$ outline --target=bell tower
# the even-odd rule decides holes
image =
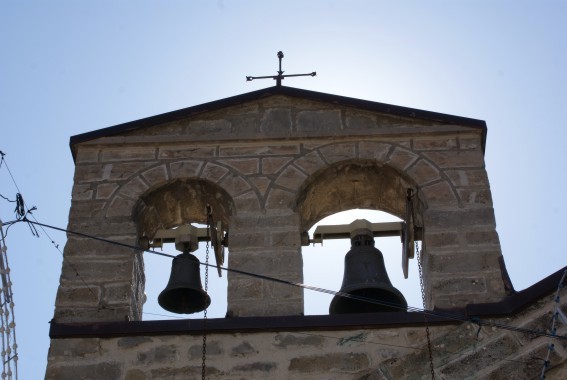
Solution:
[[[487,128],[484,121],[286,87],[280,85],[71,137],[70,144],[76,167],[68,229],[81,232],[82,236],[69,234],[51,331],[52,343],[46,379],[94,373],[108,379],[188,378],[201,375],[201,337],[205,328],[208,339],[207,373],[212,379],[249,378],[268,373],[275,378],[321,378],[331,372],[344,379],[380,373],[387,378],[404,377],[397,363],[422,366],[424,355],[414,358],[410,350],[425,348],[423,315],[384,307],[370,310],[358,300],[336,297],[330,305],[330,315],[303,317],[303,288],[285,284],[303,284],[302,246],[319,237],[306,234],[322,218],[341,211],[360,208],[386,211],[404,221],[385,229],[405,238],[405,260],[412,260],[411,241],[421,241],[423,277],[427,310],[473,310],[475,305],[499,305],[514,293],[504,267],[484,158]],[[208,321],[142,321],[145,283],[144,251],[168,241],[177,243],[183,253],[173,261],[173,271],[161,275],[169,284],[160,297],[161,306],[183,312],[206,307],[215,294],[202,294],[199,283],[188,283],[175,272],[196,272],[190,247],[207,239],[215,248],[216,262],[229,268],[227,317]],[[379,228],[360,220],[345,235],[352,239],[352,248],[345,258],[345,276],[342,292],[407,306],[404,296],[390,284],[373,241]],[[454,320],[430,317],[435,338],[456,336],[453,332]],[[379,359],[369,346],[351,346],[352,336],[391,344]],[[452,363],[458,359],[450,355],[438,363],[441,372],[455,375]],[[249,272],[280,279],[284,284],[245,275]],[[189,231],[192,224],[207,224],[209,232]],[[86,235],[122,243],[118,246],[91,239]],[[212,208],[213,223],[203,211]],[[336,334],[339,343],[325,338]],[[491,334],[486,342],[503,337]],[[459,336],[472,336],[468,330]]]

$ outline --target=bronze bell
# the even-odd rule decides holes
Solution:
[[[359,230],[351,234],[351,250],[345,255],[345,265],[343,281],[340,292],[377,301],[384,304],[373,303],[336,295],[331,302],[329,309],[329,314],[364,313],[401,311],[406,311],[407,303],[401,292],[392,286],[386,271],[382,253],[374,247],[374,240],[371,230]]]
[[[170,278],[166,288],[162,291],[158,297],[158,302],[161,307],[170,312],[181,314],[189,314],[199,312],[204,310],[210,305],[211,301],[210,297],[203,289],[201,281],[199,268],[200,262],[195,256],[187,252],[184,252],[173,259]]]

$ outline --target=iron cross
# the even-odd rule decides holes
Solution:
[[[305,76],[309,76],[313,77],[316,76],[316,72],[312,72],[307,74],[293,74],[283,75],[284,71],[282,71],[281,65],[282,59],[284,55],[282,51],[277,52],[277,56],[279,60],[279,66],[278,75],[274,76],[262,76],[256,77],[250,76],[246,76],[246,81],[251,81],[255,79],[262,79],[271,78],[275,80],[276,80],[276,84],[277,86],[281,86],[281,82],[284,78],[289,77]]]

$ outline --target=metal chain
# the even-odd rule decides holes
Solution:
[[[426,305],[425,292],[423,280],[422,260],[421,253],[419,246],[417,242],[415,242],[415,247],[417,258],[419,273],[422,301],[424,310],[426,309]],[[430,333],[429,327],[428,323],[427,312],[424,312],[423,315],[425,323],[426,334],[427,340],[429,359],[430,364],[431,378],[434,380],[435,378],[434,366],[433,364],[432,351]]]
[[[206,359],[207,337],[206,332],[207,312],[207,308],[205,308],[203,314],[204,312],[203,323],[203,338],[202,361],[202,379],[205,380],[206,378]],[[208,290],[208,275],[209,253],[209,242],[207,239],[206,244],[206,248],[205,283],[204,288],[206,294]],[[210,236],[210,224],[212,217],[210,208],[208,205],[207,210],[207,236],[211,237]]]

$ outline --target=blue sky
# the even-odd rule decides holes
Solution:
[[[566,207],[563,199],[567,157],[565,123],[567,68],[567,1],[285,1],[29,1],[4,0],[0,6],[0,148],[26,202],[39,208],[34,214],[40,222],[66,228],[74,167],[68,144],[70,136],[271,86],[272,80],[245,82],[245,75],[270,75],[277,70],[276,51],[284,51],[283,69],[288,73],[318,72],[317,77],[286,79],[284,85],[485,120],[488,126],[486,161],[504,258],[516,289],[523,289],[563,267],[567,262],[561,237],[565,231]],[[49,322],[52,317],[62,257],[46,235],[36,239],[22,223],[11,228],[6,241],[14,286],[20,379],[43,378],[46,364]],[[157,263],[151,258],[153,288],[166,285],[169,262],[161,257]],[[0,194],[14,199],[16,190],[4,166],[0,170]],[[13,205],[0,200],[0,220],[13,220]],[[311,285],[329,287],[321,274],[315,269],[305,280]],[[419,289],[414,285],[402,290],[413,307],[419,298]],[[324,313],[330,299],[306,301]],[[62,250],[65,242],[64,234],[47,231]],[[324,249],[335,249],[340,258],[346,249],[325,244]],[[164,311],[148,303],[146,311],[159,314]],[[214,290],[213,299],[223,299],[222,290]],[[387,267],[393,281],[400,277]],[[417,279],[414,267],[408,282]],[[224,315],[222,304],[213,313]],[[334,259],[341,273],[342,259]],[[398,255],[395,248],[384,255]]]

